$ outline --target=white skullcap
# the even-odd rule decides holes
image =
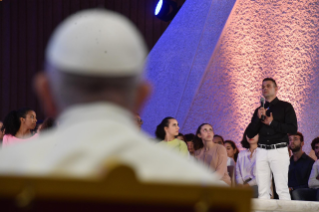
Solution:
[[[135,26],[125,17],[117,13],[102,9],[89,9],[77,13],[71,16],[61,23],[54,32],[49,41],[46,51],[46,58],[47,62],[60,70],[64,72],[83,75],[98,76],[132,76],[141,74],[147,53],[146,46],[141,35]]]

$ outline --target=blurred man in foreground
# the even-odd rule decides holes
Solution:
[[[141,133],[135,123],[133,111],[138,111],[149,93],[149,85],[142,80],[142,73],[144,61],[147,55],[145,44],[137,29],[124,17],[114,12],[98,9],[81,11],[70,17],[60,24],[51,37],[46,52],[46,72],[38,74],[35,79],[35,89],[48,117],[58,118],[59,127],[45,133],[38,139],[8,147],[0,152],[0,173],[12,174],[53,175],[79,177],[100,176],[103,171],[105,163],[110,158],[115,159],[134,168],[139,179],[147,181],[154,181],[186,183],[197,183],[220,184],[216,176],[200,164],[186,160],[182,157],[152,143]]]

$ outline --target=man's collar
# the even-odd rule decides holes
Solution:
[[[301,156],[296,162],[300,160],[301,159],[307,159],[308,158],[306,153],[304,151],[303,154]],[[294,155],[292,155],[290,159],[292,161],[294,161]]]
[[[301,157],[301,158],[306,159],[308,158],[307,154],[304,152]]]
[[[269,105],[276,105],[279,101],[280,100],[276,97],[274,100],[269,103],[267,102]]]
[[[107,102],[97,102],[93,103],[89,103],[85,104],[75,105],[71,107],[66,110],[58,117],[57,122],[65,127],[70,126],[74,124],[86,122],[93,120],[105,120],[123,123],[123,124],[127,124],[133,126],[135,125],[134,116],[130,112],[123,108],[117,105]]]

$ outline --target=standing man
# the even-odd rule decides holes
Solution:
[[[275,80],[271,78],[265,78],[262,83],[262,93],[266,101],[265,105],[256,109],[247,130],[247,137],[252,138],[259,133],[259,140],[256,155],[256,177],[259,193],[259,198],[264,199],[270,199],[270,191],[271,173],[273,173],[276,187],[276,191],[279,196],[279,199],[284,200],[289,200],[291,199],[288,187],[288,178],[289,156],[287,146],[289,141],[288,134],[295,134],[297,131],[297,120],[295,112],[291,104],[280,100],[277,97],[278,88]]]

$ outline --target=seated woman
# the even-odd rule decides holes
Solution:
[[[5,134],[3,138],[3,146],[9,145],[15,143],[22,142],[26,141],[35,137],[37,137],[37,134],[33,135],[31,134],[31,130],[33,130],[36,126],[37,121],[36,117],[36,113],[32,110],[28,108],[24,108],[17,111],[12,111],[6,116],[4,121],[3,123],[3,127]]]
[[[160,144],[168,146],[168,147],[177,151],[181,153],[182,155],[189,156],[189,154],[187,146],[184,141],[180,140],[176,138],[179,134],[179,128],[177,120],[171,117],[167,117],[162,120],[162,121],[157,127],[155,134],[156,134],[157,139],[161,140]]]
[[[198,128],[196,132],[195,138],[196,142],[200,143],[202,147],[202,148],[196,150],[194,155],[197,159],[202,161],[205,163],[219,174],[222,181],[223,181],[229,185],[231,185],[231,181],[227,171],[227,155],[225,147],[223,145],[215,144],[213,141],[214,134],[213,129],[211,125],[206,123],[202,123]]]
[[[254,191],[253,198],[258,198],[258,188],[256,180],[255,170],[256,162],[256,152],[257,144],[259,137],[258,133],[254,138],[248,139],[247,135],[245,130],[241,143],[244,148],[246,148],[246,150],[240,152],[237,159],[236,170],[236,181],[237,185],[243,186],[252,187]]]
[[[236,163],[237,161],[238,155],[240,151],[239,150],[236,145],[234,141],[230,140],[226,140],[225,142],[224,140],[224,145],[226,149],[228,157],[233,159]]]

